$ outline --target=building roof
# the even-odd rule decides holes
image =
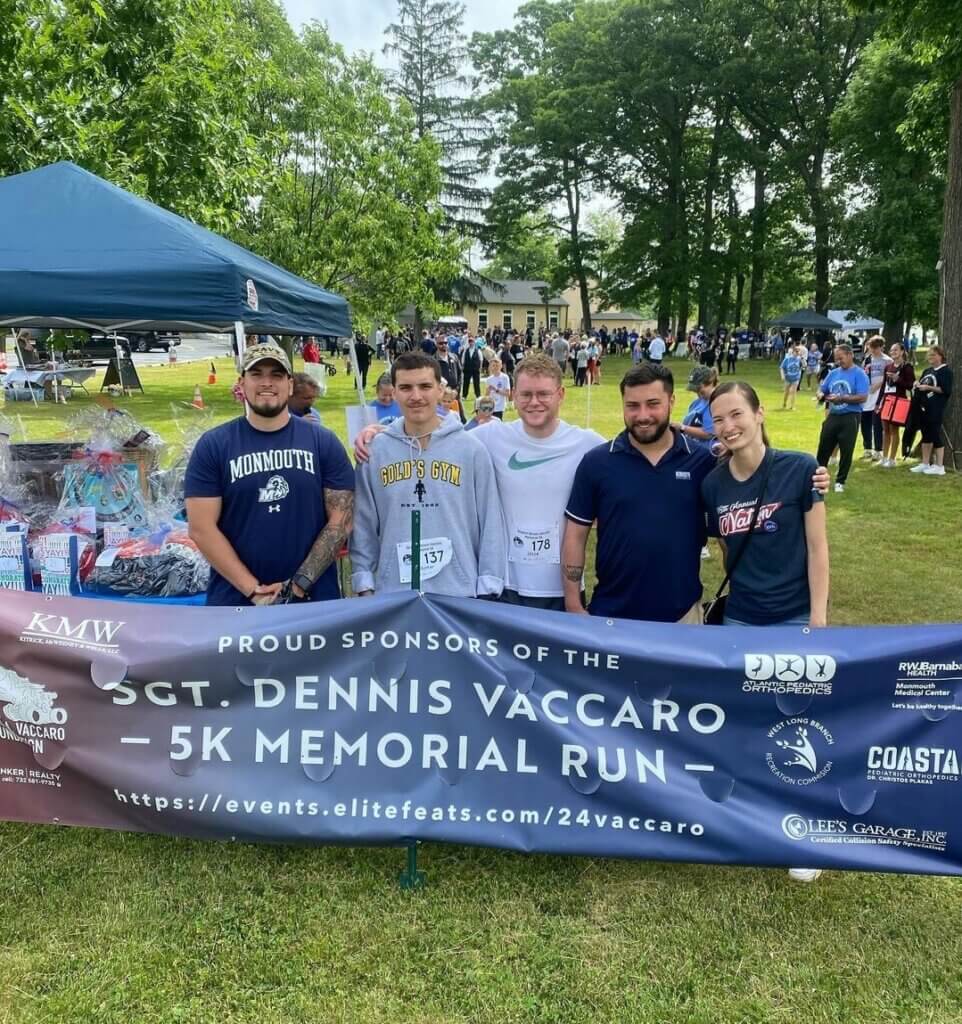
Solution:
[[[615,310],[593,311],[591,314],[591,320],[616,320],[638,322],[642,322],[654,318],[644,316],[636,310],[628,309],[623,310]]]
[[[497,283],[504,291],[488,285],[481,285],[482,301],[491,304],[534,307],[547,305],[537,289],[547,287],[546,282],[535,280],[498,280]],[[553,295],[548,298],[547,306],[569,306],[568,302],[560,295]]]

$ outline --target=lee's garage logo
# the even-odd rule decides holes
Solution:
[[[36,753],[43,753],[45,741],[63,742],[65,738],[64,726],[69,716],[65,708],[54,706],[59,694],[45,690],[43,685],[35,683],[11,670],[0,666],[0,740],[4,740],[28,744]]]
[[[119,647],[114,641],[117,634],[126,622],[85,618],[80,620],[73,620],[61,615],[36,612],[20,635],[21,642],[62,646],[99,651],[116,651]]]

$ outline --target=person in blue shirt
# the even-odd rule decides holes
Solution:
[[[378,378],[375,399],[367,404],[376,411],[377,421],[381,426],[388,426],[402,415],[400,408],[394,397],[394,387],[389,373],[384,373]]]
[[[709,536],[718,537],[726,553],[726,564],[746,541],[754,507],[762,500],[755,528],[730,580],[724,625],[801,625],[815,627],[826,626],[829,574],[825,509],[822,497],[811,485],[817,462],[810,454],[771,449],[764,427],[764,413],[757,394],[749,384],[738,381],[722,384],[712,395],[711,406],[718,437],[724,451],[718,465],[704,480],[701,491],[706,504]]]
[[[834,488],[836,493],[843,493],[850,469],[861,417],[862,405],[866,401],[870,386],[868,378],[864,371],[855,365],[852,347],[846,343],[839,343],[834,350],[835,366],[821,383],[817,401],[826,405],[828,411],[822,424],[816,458],[819,465],[825,465],[837,446],[839,450],[839,467]]]
[[[804,354],[800,354],[797,348],[793,346],[788,349],[780,364],[780,375],[784,385],[782,409],[794,410],[797,391],[801,380],[804,362]]]
[[[291,415],[287,406],[292,393],[292,370],[287,354],[278,345],[253,345],[244,352],[241,381],[247,413],[207,431],[196,444],[185,475],[185,492],[189,534],[212,567],[206,602],[211,605],[272,604],[279,600],[326,600],[340,597],[335,561],[352,527],[354,503],[354,472],[341,443],[331,431]]]
[[[707,508],[708,535],[718,537],[731,571],[723,625],[825,627],[829,592],[829,560],[825,508],[821,495],[811,487],[816,462],[809,454],[771,449],[765,432],[764,413],[754,388],[743,382],[730,382],[718,387],[711,397],[711,407],[718,436],[725,452],[718,465],[704,480],[701,491]],[[797,882],[814,882],[822,872],[815,868],[791,868],[788,875]]]
[[[288,401],[288,408],[291,415],[302,418],[306,421],[318,426],[322,425],[321,417],[317,410],[313,408],[313,402],[318,399],[320,391],[318,384],[309,374],[302,372],[294,373],[292,379],[293,385],[291,397]]]
[[[670,368],[647,361],[627,371],[621,383],[625,432],[587,452],[579,464],[565,511],[566,524],[562,545],[562,570],[566,611],[585,614],[582,595],[587,543],[593,524],[597,523],[596,584],[587,613],[605,617],[693,624],[702,623],[700,569],[702,549],[706,540],[706,511],[700,488],[717,463],[711,447],[671,427],[675,383]],[[810,483],[824,494],[829,479],[825,468],[818,468]]]
[[[715,436],[709,402],[710,395],[717,386],[719,379],[718,370],[713,367],[698,365],[692,369],[688,379],[687,389],[696,392],[696,396],[692,401],[681,424],[674,424],[681,433],[700,441],[712,442]]]

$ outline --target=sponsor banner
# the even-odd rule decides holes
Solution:
[[[478,844],[517,850],[690,861],[954,874],[962,872],[960,749],[962,742],[962,625],[881,629],[716,629],[607,620],[410,593],[280,608],[186,609],[7,592],[0,607],[0,819],[106,827],[213,839],[364,844],[419,839]]]

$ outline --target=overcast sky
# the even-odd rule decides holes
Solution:
[[[333,39],[350,51],[364,50],[373,53],[380,61],[385,27],[395,19],[397,7],[396,0],[324,0],[281,0],[290,20],[296,29],[308,20],[316,20],[327,23]],[[520,6],[521,0],[468,0],[465,21],[465,30],[468,37],[475,31],[491,31],[512,26],[514,12]]]

